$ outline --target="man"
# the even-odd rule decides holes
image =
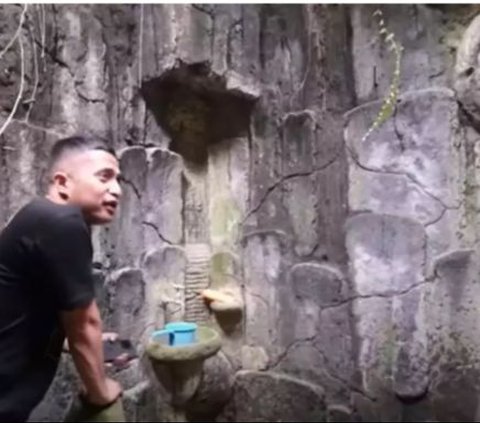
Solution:
[[[0,234],[0,421],[25,421],[38,403],[42,400],[54,377],[66,335],[75,366],[85,387],[82,396],[86,404],[107,408],[121,396],[121,385],[105,376],[102,337],[102,323],[94,295],[94,284],[91,270],[92,264],[91,225],[107,224],[114,218],[121,192],[119,184],[119,164],[113,152],[99,138],[78,136],[61,140],[52,149],[49,167],[49,184],[47,196],[33,200],[19,211]]]

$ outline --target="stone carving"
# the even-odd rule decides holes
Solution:
[[[204,290],[208,288],[210,281],[209,282],[210,249],[208,245],[204,244],[187,244],[185,249],[187,258],[187,265],[185,275],[185,320],[199,323],[206,322],[209,318],[209,312],[200,294]]]

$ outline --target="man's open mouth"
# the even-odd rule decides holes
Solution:
[[[109,202],[104,202],[103,204],[106,209],[111,213],[113,213],[116,211],[118,204],[117,202],[113,201]]]

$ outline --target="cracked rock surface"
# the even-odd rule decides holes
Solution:
[[[118,151],[124,180],[120,214],[111,226],[93,230],[99,298],[107,328],[138,341],[139,358],[132,368],[114,375],[126,386],[125,407],[130,421],[168,421],[177,415],[143,357],[144,344],[152,330],[174,320],[199,316],[222,334],[222,351],[208,362],[187,414],[192,421],[374,421],[476,421],[480,415],[480,366],[478,276],[480,134],[477,119],[478,5],[382,5],[385,23],[404,48],[400,78],[400,94],[391,117],[360,144],[380,108],[392,78],[392,56],[378,35],[372,5],[144,5],[28,5],[0,5],[0,128],[9,123],[0,135],[0,228],[18,208],[44,188],[48,150],[58,138],[84,132],[102,136]],[[70,361],[65,356],[54,385],[31,419],[35,421],[62,420],[78,381]],[[232,290],[244,306],[241,320],[227,330],[199,298],[196,289],[213,281],[216,288]],[[191,245],[202,246],[201,267]]]

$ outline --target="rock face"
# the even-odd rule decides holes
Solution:
[[[459,100],[470,117],[478,125],[480,117],[479,112],[479,100],[477,92],[480,81],[478,70],[478,55],[476,54],[480,41],[480,17],[477,16],[470,24],[465,32],[457,53],[457,60],[455,68],[455,81],[454,86],[458,96]]]
[[[478,100],[478,6],[390,5],[381,7],[386,25],[404,47],[400,75],[400,93],[391,116],[367,138],[360,142],[376,117],[393,76],[391,54],[379,36],[371,5],[2,5],[0,15],[0,227],[33,196],[44,190],[48,151],[57,139],[77,133],[101,135],[117,150],[124,179],[119,217],[108,227],[94,229],[95,264],[99,277],[99,300],[107,328],[136,340],[139,357],[130,369],[114,374],[126,386],[125,406],[130,421],[181,419],[229,421],[404,421],[475,421],[480,415],[477,317],[478,242],[480,231]],[[142,353],[152,331],[168,322],[185,319],[208,325],[222,334],[223,350],[202,366],[201,382],[183,410],[173,408]],[[62,419],[78,380],[71,363],[66,356],[53,387],[30,419],[38,421]],[[197,294],[206,286],[230,292],[238,307],[228,325],[219,308],[209,309]]]
[[[256,372],[242,371],[237,374],[234,390],[234,396],[230,406],[234,408],[237,421],[269,422],[274,421],[295,421],[298,415],[304,416],[307,422],[326,422],[326,414],[323,390],[318,387],[284,375],[266,372]]]

